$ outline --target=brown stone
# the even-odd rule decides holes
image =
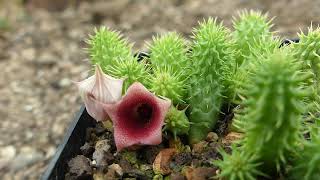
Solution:
[[[193,145],[193,147],[192,152],[195,153],[200,153],[204,151],[208,144],[208,142],[204,141],[200,141],[200,142]]]
[[[172,173],[171,175],[170,173],[169,179],[172,180],[186,180],[186,178],[183,174],[179,173]]]
[[[226,145],[230,145],[235,142],[241,139],[242,139],[243,135],[243,133],[233,132],[228,133],[222,140],[222,143]]]
[[[216,142],[219,138],[217,134],[213,132],[209,132],[206,138],[206,141],[209,142]]]
[[[211,178],[216,175],[216,168],[204,167],[195,168],[191,167],[188,167],[186,171],[185,170],[185,175],[187,179],[188,180],[206,180]]]
[[[170,162],[173,157],[177,152],[177,150],[173,148],[168,148],[160,151],[158,155],[157,155],[153,164],[153,170],[156,172],[160,173],[164,175],[171,173],[170,164]]]
[[[85,178],[90,176],[91,174],[92,176],[92,170],[90,166],[90,162],[86,157],[82,155],[79,155],[70,160],[68,164],[70,171],[69,171],[71,175],[69,175],[77,179],[78,178]]]

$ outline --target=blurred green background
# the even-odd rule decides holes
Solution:
[[[78,81],[87,77],[90,66],[84,49],[86,45],[84,41],[92,31],[94,27],[104,25],[122,32],[134,45],[135,50],[146,50],[145,41],[150,41],[154,34],[175,30],[187,37],[191,34],[192,27],[196,26],[198,21],[211,16],[216,17],[231,29],[232,16],[236,16],[238,11],[244,9],[253,9],[268,13],[270,17],[275,17],[273,30],[283,38],[297,38],[297,32],[306,31],[312,22],[314,27],[320,23],[320,0],[202,0],[82,0],[14,0],[10,1],[0,0],[0,179],[38,179],[45,169],[46,165],[54,153],[76,111],[78,111],[82,102],[75,87],[70,80]]]

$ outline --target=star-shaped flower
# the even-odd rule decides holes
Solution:
[[[161,143],[162,139],[162,127],[164,123],[165,116],[171,105],[171,101],[167,99],[162,99],[147,90],[141,83],[135,82],[129,87],[125,96],[121,100],[116,103],[112,104],[104,104],[104,108],[113,122],[114,130],[114,136],[116,145],[118,152],[124,148],[129,147],[133,145],[156,145]]]

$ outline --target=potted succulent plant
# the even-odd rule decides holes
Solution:
[[[85,105],[80,111],[42,179],[211,179],[247,180],[247,179],[318,179],[320,175],[320,143],[318,94],[319,90],[320,30],[311,28],[307,34],[299,33],[300,43],[289,41],[282,43],[271,30],[272,24],[266,15],[252,11],[243,11],[233,22],[234,30],[230,31],[220,23],[211,18],[200,23],[193,33],[190,43],[174,32],[155,37],[149,45],[149,53],[133,56],[130,44],[118,33],[103,27],[95,31],[88,41],[88,50],[94,69],[94,74],[86,80],[76,83]]]

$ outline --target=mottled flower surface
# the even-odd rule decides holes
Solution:
[[[114,137],[118,152],[124,148],[129,147],[133,145],[156,145],[161,143],[162,139],[162,127],[164,123],[165,116],[171,105],[171,101],[167,99],[162,99],[156,96],[152,93],[147,90],[141,83],[136,82],[131,85],[128,89],[126,94],[121,100],[116,103],[112,104],[104,104],[104,108],[110,117],[113,122],[114,130]]]
[[[123,79],[117,79],[107,75],[103,73],[103,72],[98,64],[95,69],[95,74],[87,79],[76,83],[78,87],[81,96],[84,102],[87,111],[92,117],[98,121],[102,121],[108,118],[107,112],[104,110],[103,105],[104,104],[114,103],[121,99],[123,82]]]

